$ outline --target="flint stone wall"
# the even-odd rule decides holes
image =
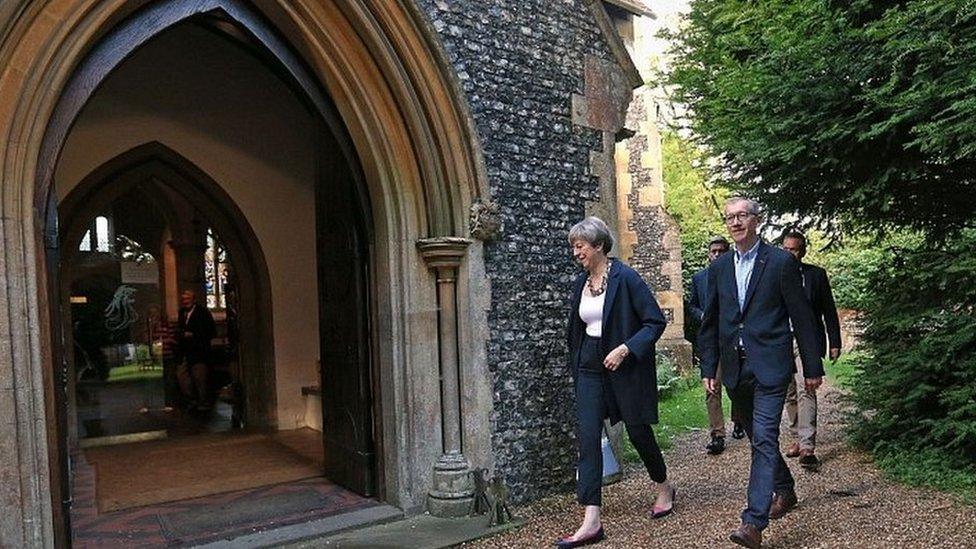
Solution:
[[[579,270],[573,263],[566,239],[567,230],[584,216],[585,203],[601,200],[599,182],[591,168],[591,152],[604,151],[603,132],[572,124],[572,96],[585,94],[584,70],[587,57],[617,63],[585,0],[416,0],[444,49],[471,111],[485,159],[492,199],[499,204],[502,226],[499,238],[485,245],[486,270],[491,283],[490,338],[487,351],[494,388],[494,408],[491,422],[495,472],[506,477],[514,501],[526,501],[568,488],[574,483],[575,459],[573,389],[566,363],[565,327],[568,311],[568,287]]]

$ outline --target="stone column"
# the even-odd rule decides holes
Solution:
[[[473,485],[469,474],[471,465],[463,453],[462,429],[460,403],[460,377],[458,343],[458,324],[456,304],[456,285],[457,273],[471,240],[459,237],[437,237],[417,241],[418,248],[428,266],[436,275],[438,298],[438,330],[443,444],[442,455],[433,466],[433,486],[428,496],[428,510],[435,517],[459,517],[468,514],[473,498]]]
[[[174,251],[176,259],[177,288],[179,293],[188,290],[194,291],[198,300],[203,304],[206,299],[204,272],[204,256],[207,246],[205,242],[174,241],[168,243]]]

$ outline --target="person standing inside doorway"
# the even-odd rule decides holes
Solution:
[[[818,335],[818,351],[820,356],[827,356],[832,361],[836,361],[841,353],[841,340],[839,319],[827,274],[823,268],[802,262],[807,252],[807,239],[801,232],[789,231],[783,235],[782,248],[795,256],[800,263],[801,275],[805,293],[813,309]],[[817,399],[816,390],[805,389],[802,378],[802,369],[797,358],[797,372],[789,386],[786,399],[786,408],[792,441],[786,453],[786,457],[799,457],[799,464],[807,470],[817,470],[821,464],[815,453],[817,426]]]
[[[706,405],[710,428],[710,438],[706,446],[707,453],[711,455],[721,454],[725,448],[725,422],[722,404],[722,393],[720,385],[715,393],[706,393]],[[692,276],[689,308],[694,320],[700,324],[704,315],[704,306],[707,295],[707,276],[708,266]],[[730,245],[727,239],[721,236],[715,236],[708,242],[708,259],[709,265],[730,249]],[[740,423],[736,418],[734,408],[732,414],[734,425],[732,437],[736,439],[741,439],[745,437],[745,433]],[[721,367],[716,375],[721,379]]]
[[[793,339],[798,343],[806,388],[813,391],[822,383],[823,367],[818,351],[816,327],[812,310],[803,290],[798,261],[789,253],[765,243],[757,236],[762,213],[756,201],[737,197],[725,202],[724,220],[735,246],[733,252],[721,256],[708,269],[708,293],[698,340],[701,351],[701,373],[706,393],[716,393],[719,384],[718,371],[721,364],[721,379],[734,403],[751,442],[752,454],[746,509],[741,513],[741,525],[730,534],[730,541],[754,549],[761,547],[762,533],[771,519],[782,517],[796,505],[795,482],[779,449],[779,431],[787,388],[794,372]]]
[[[179,345],[182,360],[177,370],[177,376],[185,405],[204,412],[212,408],[208,385],[211,342],[216,334],[215,322],[209,310],[197,302],[195,292],[186,289],[181,295],[181,307],[179,311],[178,326]]]

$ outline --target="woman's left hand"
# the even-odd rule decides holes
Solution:
[[[609,353],[603,362],[604,366],[611,371],[615,371],[629,354],[630,353],[629,349],[625,344],[621,344]]]

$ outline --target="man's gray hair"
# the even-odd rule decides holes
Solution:
[[[568,239],[571,244],[579,240],[584,241],[595,247],[600,247],[603,253],[606,254],[610,252],[613,246],[613,240],[608,227],[604,221],[599,218],[594,216],[590,216],[576,224],[570,229]]]
[[[739,196],[734,196],[727,199],[725,203],[726,208],[732,204],[740,202],[745,202],[747,206],[747,212],[751,213],[757,216],[761,216],[762,212],[760,204],[754,200]]]

